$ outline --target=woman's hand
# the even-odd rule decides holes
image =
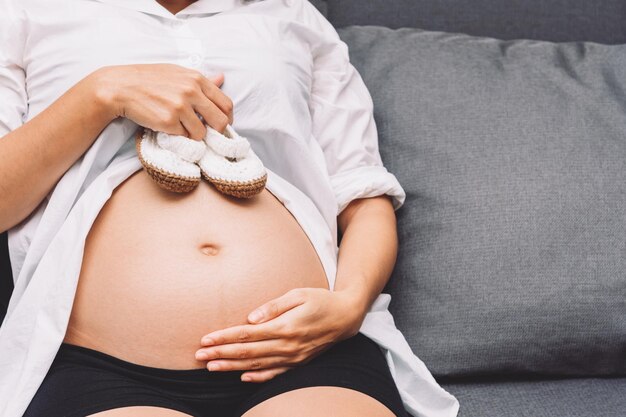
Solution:
[[[208,370],[256,370],[242,374],[242,381],[247,375],[251,382],[263,382],[300,364],[305,363],[329,348],[334,344],[357,334],[360,328],[366,313],[360,306],[361,302],[350,293],[339,291],[330,291],[324,288],[296,288],[264,304],[252,312],[248,317],[249,324],[235,326],[209,333],[201,339],[202,348],[195,354],[197,360],[208,360],[207,368],[212,365],[216,365],[220,368]],[[259,320],[255,320],[255,312],[260,312],[262,316]]]
[[[223,82],[224,77],[221,73],[211,79],[205,77],[198,71],[173,64],[136,64],[104,67],[96,71],[99,88],[98,93],[108,105],[113,117],[126,117],[140,125],[154,130],[201,140],[206,134],[206,124],[223,133],[226,125],[233,122],[233,101],[218,88]],[[198,114],[202,116],[203,122]]]

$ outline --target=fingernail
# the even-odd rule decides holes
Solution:
[[[215,343],[213,339],[209,338],[203,338],[201,341],[202,344],[207,345],[211,345]]]
[[[250,376],[246,375],[245,375],[241,377],[241,380],[245,382],[250,382],[252,380]]]
[[[205,352],[196,352],[195,357],[198,360],[204,360],[208,358],[208,354]]]
[[[254,322],[260,321],[263,317],[263,316],[262,312],[258,311],[254,311],[250,316],[250,320]]]
[[[210,371],[214,371],[219,369],[220,368],[219,364],[213,363],[209,363],[208,366],[208,370]]]

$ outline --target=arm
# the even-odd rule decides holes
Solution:
[[[98,69],[82,79],[41,112],[27,122],[28,106],[27,78],[23,58],[27,43],[27,21],[24,13],[19,11],[19,3],[3,2],[0,17],[0,232],[10,229],[31,214],[64,174],[88,149],[106,125],[119,116],[124,116],[143,126],[173,134],[188,135],[196,139],[204,137],[206,130],[194,111],[199,112],[210,125],[221,131],[232,118],[232,101],[222,93],[216,85],[196,71],[169,64],[111,66]],[[224,79],[220,74],[216,82]]]
[[[196,71],[168,64],[110,66],[101,68],[83,78],[40,113],[27,122],[28,107],[27,76],[24,61],[25,51],[28,47],[28,17],[19,2],[2,2],[0,17],[0,232],[8,230],[26,218],[42,201],[63,175],[88,149],[106,125],[119,116],[126,117],[141,125],[172,134],[187,135],[200,140],[207,131],[195,112],[200,113],[208,124],[221,131],[232,118],[232,101],[212,82]],[[216,82],[224,81],[220,74]]]
[[[372,304],[382,291],[390,276],[397,256],[397,237],[395,211],[404,203],[405,193],[395,176],[386,169],[379,154],[378,134],[374,116],[373,100],[362,78],[350,61],[348,46],[340,38],[334,27],[306,0],[302,4],[309,25],[320,35],[319,42],[311,48],[314,60],[314,74],[310,102],[313,119],[313,133],[324,153],[332,187],[336,198],[338,214],[338,228],[343,235],[339,249],[338,267],[334,290],[341,293],[356,313],[350,320],[349,326],[359,325]]]
[[[196,71],[170,64],[141,64],[103,67],[86,76],[30,121],[22,124],[23,111],[26,107],[26,95],[24,91],[24,72],[17,64],[8,61],[0,55],[0,232],[9,229],[27,217],[41,202],[65,172],[91,145],[106,125],[119,116],[127,117],[140,125],[173,134],[189,136],[200,141],[207,131],[194,111],[199,112],[209,124],[221,132],[232,117],[232,101],[222,93],[218,86],[223,80],[221,73],[214,81],[206,78]]]
[[[96,98],[93,78],[88,77],[76,85],[33,119],[0,138],[0,205],[0,231],[5,231],[18,223],[28,216],[44,198],[64,173],[88,148],[99,133],[113,118],[105,109],[104,103]]]
[[[343,236],[339,248],[338,270],[334,289],[344,293],[353,304],[359,325],[372,304],[381,292],[388,281],[396,261],[398,244],[395,212],[389,196],[377,197],[353,200],[338,216],[338,225]]]
[[[33,211],[61,176],[86,149],[96,135],[108,121],[93,94],[93,83],[89,81],[82,82],[58,100],[45,111],[27,123],[23,124],[28,108],[28,99],[26,89],[26,77],[23,61],[27,25],[10,4],[3,4],[4,9],[0,17],[0,232],[7,230],[21,221]]]

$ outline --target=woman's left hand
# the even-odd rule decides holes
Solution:
[[[202,348],[197,351],[196,360],[208,360],[207,367],[210,371],[252,370],[241,375],[243,380],[248,375],[251,382],[264,382],[300,364],[305,363],[329,348],[334,344],[357,334],[367,311],[359,304],[363,302],[350,292],[340,291],[331,291],[324,288],[295,288],[255,309],[248,317],[249,324],[239,325],[212,332],[204,336],[201,341]],[[263,316],[257,321],[253,315],[259,311]],[[216,370],[210,365],[219,365]]]

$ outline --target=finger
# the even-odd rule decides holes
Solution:
[[[212,102],[226,115],[231,125],[233,122],[233,103],[231,99],[217,86],[205,78],[201,82],[201,87],[204,94],[208,99]]]
[[[196,351],[195,358],[198,360],[210,360],[224,358],[246,359],[277,355],[286,356],[291,355],[297,351],[295,344],[282,339],[271,339],[254,342],[238,343],[233,343],[209,347],[210,348],[202,348]]]
[[[223,133],[226,126],[229,122],[228,118],[217,105],[203,95],[194,101],[193,106],[194,110],[201,115],[205,123],[222,133]]]
[[[179,115],[181,123],[185,129],[188,133],[188,137],[192,139],[198,140],[202,140],[206,135],[207,128],[204,124],[193,109],[188,108]]]
[[[246,342],[280,338],[286,334],[283,328],[284,324],[275,321],[271,321],[266,323],[255,325],[248,324],[233,326],[228,328],[215,331],[203,336],[200,343],[204,346],[218,345],[241,342]]]
[[[260,323],[274,318],[295,307],[304,303],[305,299],[304,293],[298,289],[291,290],[279,297],[269,301],[256,309],[248,315],[248,321],[251,323]]]
[[[170,135],[189,137],[189,133],[183,125],[182,122],[179,122],[176,127],[172,128],[167,127],[159,128],[158,128],[154,130],[159,130]]]
[[[294,367],[281,367],[277,368],[251,372],[246,372],[241,375],[241,380],[245,382],[254,382],[258,383],[263,382],[270,380],[276,376],[289,370]]]
[[[279,356],[273,356],[269,357],[265,357],[248,359],[243,360],[229,359],[216,360],[208,362],[206,366],[209,371],[226,371],[241,370],[245,371],[252,370],[261,370],[267,368],[283,367],[288,364],[294,364],[295,360]]]
[[[208,77],[207,78],[217,86],[221,86],[223,84],[224,78],[224,74],[222,73],[218,73],[218,74]]]
[[[156,131],[160,131],[172,135],[188,137],[189,133],[183,125],[178,114],[168,111],[166,106],[162,106],[156,111],[151,111],[156,116],[158,123],[147,125],[145,126]],[[152,110],[146,107],[145,110]]]

